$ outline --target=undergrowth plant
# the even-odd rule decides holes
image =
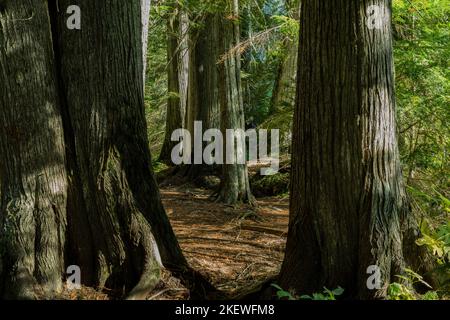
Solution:
[[[314,293],[311,295],[305,295],[297,296],[290,292],[285,290],[276,284],[272,284],[272,288],[273,287],[277,289],[277,299],[298,300],[336,300],[336,296],[337,297],[343,294],[344,290],[343,288],[339,287],[333,290],[331,290],[325,287],[322,293]]]
[[[400,282],[394,282],[389,285],[387,299],[390,300],[433,300],[439,297],[435,291],[429,291],[423,295],[421,295],[415,292],[414,287],[417,284],[422,284],[431,289],[432,288],[428,283],[424,281],[422,276],[412,270],[408,268],[405,268],[405,273],[402,275],[396,275]]]

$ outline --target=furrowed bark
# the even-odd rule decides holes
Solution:
[[[64,267],[72,263],[81,266],[81,283],[124,293],[129,299],[142,299],[157,284],[162,264],[184,280],[195,296],[199,291],[213,289],[206,280],[187,265],[164,210],[153,175],[144,114],[143,91],[143,51],[141,3],[108,1],[54,1],[44,2],[35,0],[25,4],[21,1],[0,3],[0,112],[0,150],[2,157],[0,164],[1,197],[0,204],[0,297],[29,299],[51,297],[61,290]],[[66,27],[66,12],[58,9],[78,4],[83,13],[81,30],[71,30]]]
[[[37,297],[51,297],[61,290],[65,248],[67,186],[63,128],[59,110],[58,96],[56,90],[51,36],[49,32],[50,23],[46,4],[42,1],[7,1],[0,12],[0,153],[2,157],[0,164],[1,197],[0,204],[0,291],[0,297],[14,299],[33,299]]]
[[[402,245],[402,223],[409,219],[409,214],[400,165],[397,145],[390,14],[390,1],[302,1],[297,102],[294,118],[291,184],[291,213],[286,254],[280,275],[280,286],[294,289],[300,294],[320,291],[324,285],[328,288],[344,287],[347,296],[363,298],[379,298],[385,296],[388,285],[405,267]],[[380,29],[368,29],[366,11],[369,5],[376,5],[384,9],[385,20]],[[369,275],[366,268],[375,264],[381,272],[381,287],[370,290],[366,283]]]
[[[245,124],[243,103],[240,72],[241,68],[240,54],[239,53],[227,57],[219,65],[219,90],[221,114],[221,126],[224,137],[226,137],[226,129],[240,129],[245,130]],[[247,164],[223,164],[221,186],[219,191],[218,200],[230,204],[234,204],[240,202],[246,202],[254,205],[254,198],[251,192],[249,182]],[[239,19],[239,8],[237,0],[231,0],[227,2],[229,13],[227,17],[223,16],[220,20],[219,35],[216,41],[219,41],[219,46],[221,54],[228,54],[232,48],[236,46],[239,42],[240,34],[238,21]],[[225,144],[234,142],[225,140]],[[235,150],[235,156],[238,150]]]
[[[159,249],[163,263],[167,266],[178,266],[182,268],[187,266],[162,205],[151,167],[151,158],[148,146],[143,97],[143,58],[141,4],[137,2],[85,1],[60,1],[58,6],[79,5],[83,13],[81,30],[70,30],[65,27],[65,14],[53,11],[56,26],[55,41],[59,56],[60,75],[67,111],[63,117],[66,127],[71,128],[72,141],[70,177],[71,191],[69,230],[69,240],[71,251],[70,259],[81,267],[84,284],[115,289],[125,288],[125,293],[130,292],[129,298],[143,298],[159,281]]]
[[[220,129],[220,117],[218,73],[218,67],[217,62],[219,58],[219,49],[217,43],[217,38],[219,35],[219,15],[214,13],[208,13],[200,20],[201,25],[200,29],[193,31],[190,38],[192,44],[189,55],[188,101],[186,115],[186,127],[191,134],[192,138],[194,133],[194,121],[201,121],[203,132],[209,129]],[[196,183],[202,183],[202,177],[214,172],[214,167],[202,164],[194,164],[192,156],[192,164],[185,167],[183,173],[188,179]],[[205,148],[206,143],[202,144]]]

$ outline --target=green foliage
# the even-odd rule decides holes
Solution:
[[[161,162],[157,161],[153,161],[152,166],[154,173],[156,174],[160,172],[169,168],[167,165]]]
[[[426,246],[436,259],[437,267],[434,271],[434,275],[440,286],[440,290],[450,292],[450,220],[434,228],[430,225],[428,221],[424,220],[421,224],[421,229],[422,237],[415,242],[420,246]],[[445,207],[448,211],[448,199],[444,198]]]
[[[271,196],[285,194],[289,191],[289,173],[276,173],[278,174],[263,176],[256,174],[251,181],[251,187],[253,192],[255,196]]]
[[[280,32],[284,35],[288,37],[292,40],[297,40],[299,33],[299,22],[295,19],[288,16],[280,15],[275,15],[273,16],[272,17],[273,21],[278,25],[279,25]]]
[[[300,296],[300,299],[311,300],[336,300],[336,297],[342,295],[344,291],[344,289],[340,287],[337,287],[337,288],[333,290],[329,290],[328,288],[324,287],[324,289],[323,293],[314,293],[310,296],[311,295],[304,295]]]
[[[433,254],[436,256],[437,260],[440,264],[449,263],[450,261],[450,222],[440,226],[434,231],[430,230],[428,226],[425,232],[425,227],[422,227],[422,237],[415,242],[420,246],[427,246]],[[426,224],[424,220],[423,224]]]
[[[393,7],[395,75],[396,85],[397,119],[399,130],[399,143],[401,159],[413,209],[417,215],[422,216],[422,237],[417,241],[417,245],[426,246],[434,255],[439,265],[436,273],[442,286],[441,291],[448,287],[450,276],[448,233],[450,221],[450,192],[450,167],[449,163],[450,133],[449,127],[450,111],[450,70],[449,66],[450,54],[450,30],[449,25],[450,7],[447,0],[393,0]],[[411,298],[407,289],[399,284],[392,284],[392,297]]]
[[[292,45],[293,41],[298,41],[299,22],[292,17],[291,8],[287,7],[285,1],[273,0],[257,0],[244,5],[242,11],[242,37],[249,40],[262,34],[266,35],[263,41],[251,41],[252,44],[249,49],[244,53],[243,58],[242,82],[244,91],[244,105],[247,123],[252,126],[258,126],[272,117],[269,113],[271,106],[274,87],[280,64],[286,56],[288,47]],[[287,131],[281,130],[282,134]]]
[[[388,293],[388,300],[416,300],[416,298],[412,290],[406,286],[402,284],[396,282],[389,284]]]
[[[167,87],[167,60],[166,15],[170,10],[171,6],[165,2],[159,2],[158,4],[152,5],[149,30],[149,34],[147,62],[147,70],[145,94],[146,118],[148,125],[148,136],[151,152],[155,159],[160,151],[164,137],[165,120],[166,114],[167,99],[170,94]]]
[[[439,300],[440,298],[437,292],[435,291],[429,291],[427,292],[421,296],[421,300]]]
[[[419,190],[427,190],[432,189],[441,190],[448,197],[450,169],[448,151],[450,147],[450,132],[449,128],[450,110],[450,70],[449,66],[450,54],[450,47],[448,43],[450,36],[449,20],[450,12],[450,7],[447,0],[393,0],[394,41],[394,51],[396,74],[396,90],[398,113],[399,139],[402,162],[404,166],[408,184]]]
[[[394,282],[389,285],[388,290],[388,294],[387,298],[390,300],[434,300],[439,298],[435,291],[429,291],[422,295],[417,294],[413,289],[415,285],[419,283],[431,289],[431,287],[428,283],[423,280],[423,277],[412,270],[405,267],[405,274],[396,276],[400,282]]]
[[[294,295],[287,291],[286,291],[279,286],[275,284],[271,284],[271,286],[277,289],[277,293],[276,291],[277,297],[279,299],[296,300],[297,300],[294,296]]]
[[[311,295],[303,295],[299,297],[285,290],[279,286],[275,284],[270,285],[277,289],[277,298],[279,299],[296,300],[304,299],[302,300],[336,300],[336,296],[337,297],[343,294],[344,290],[343,288],[339,287],[333,290],[329,290],[328,288],[324,287],[324,289],[322,293],[314,293]]]

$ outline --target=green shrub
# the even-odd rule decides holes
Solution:
[[[303,295],[299,297],[292,293],[283,289],[279,286],[275,284],[272,284],[272,288],[273,287],[277,289],[277,298],[279,299],[298,300],[336,300],[336,297],[342,295],[344,291],[344,289],[340,287],[337,287],[337,288],[333,290],[329,290],[328,288],[324,287],[324,289],[322,293],[314,293],[311,295]]]

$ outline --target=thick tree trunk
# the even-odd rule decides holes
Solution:
[[[67,186],[63,128],[61,120],[55,78],[51,36],[49,32],[50,24],[46,2],[34,0],[29,2],[19,1],[8,1],[5,7],[0,7],[0,151],[2,157],[0,164],[1,197],[0,206],[0,297],[28,299],[35,298],[36,294],[51,296],[61,289],[64,266],[64,254],[66,223],[66,208]]]
[[[241,68],[240,54],[228,56],[219,65],[219,90],[221,114],[221,126],[225,141],[225,145],[234,143],[234,141],[228,141],[226,137],[226,129],[240,129],[245,130],[245,124],[243,103],[240,72]],[[251,192],[249,182],[247,164],[238,164],[236,160],[234,164],[223,164],[223,173],[219,193],[218,200],[230,204],[241,202],[254,203],[254,198]],[[225,14],[220,20],[219,36],[217,39],[221,54],[227,54],[239,43],[240,35],[239,26],[237,21],[239,18],[239,6],[237,0],[231,0],[227,2],[228,14]],[[239,152],[245,152],[245,150],[237,150],[238,144],[236,146],[234,154],[236,159]]]
[[[330,288],[343,287],[348,295],[363,298],[384,297],[388,285],[395,275],[401,273],[404,265],[401,226],[407,219],[408,209],[402,179],[397,145],[390,15],[390,1],[384,0],[366,1],[353,1],[341,0],[333,2],[311,0],[302,2],[297,106],[295,110],[291,186],[291,214],[285,260],[280,275],[280,284],[286,288],[294,288],[299,294],[321,291],[323,286]],[[386,17],[380,29],[368,29],[366,11],[369,5],[378,5]],[[381,272],[381,288],[370,290],[366,283],[369,275],[366,268],[375,264]]]
[[[126,293],[129,298],[144,298],[159,280],[159,272],[162,264],[184,280],[194,295],[202,290],[214,289],[198,274],[189,268],[183,256],[162,205],[152,171],[144,113],[143,92],[143,54],[141,3],[133,2],[66,0],[44,2],[35,0],[25,4],[19,1],[0,5],[0,76],[3,84],[0,88],[0,150],[3,158],[0,164],[1,196],[0,207],[1,240],[0,261],[0,296],[10,298],[35,298],[36,294],[50,296],[61,289],[64,266],[70,264],[81,266],[81,283]],[[66,26],[66,10],[57,10],[74,4],[79,5],[83,13],[81,30],[69,30]]]
[[[142,298],[159,280],[159,259],[158,246],[164,264],[184,268],[186,263],[161,203],[158,189],[151,170],[151,164],[144,113],[142,71],[143,67],[141,7],[139,2],[92,1],[82,0],[77,2],[83,9],[82,29],[78,31],[68,30],[65,26],[65,14],[57,15],[58,24],[55,30],[56,49],[59,57],[60,80],[66,109],[63,118],[69,137],[71,182],[69,200],[69,242],[72,254],[68,258],[80,266],[84,276],[84,283],[113,289],[125,287],[131,298]],[[70,0],[65,0],[59,3],[62,8],[74,3]]]

